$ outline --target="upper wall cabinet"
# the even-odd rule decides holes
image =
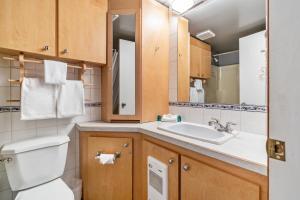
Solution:
[[[59,5],[58,6],[59,10],[58,17],[58,53],[59,57],[81,60],[98,63],[106,64],[106,32],[107,20],[106,16],[107,14],[108,4],[107,0],[90,0],[86,1],[80,0],[59,0]]]
[[[190,76],[194,78],[196,78],[207,79],[211,77],[211,46],[201,41],[191,37],[190,42]]]
[[[31,53],[55,56],[56,52],[56,43],[55,39],[56,35],[56,0],[2,0],[0,2],[0,48],[4,49],[22,51]]]

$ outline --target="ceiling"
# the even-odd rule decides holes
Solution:
[[[214,53],[222,53],[239,49],[239,38],[265,29],[265,0],[207,0],[206,2],[193,9],[185,14],[184,17],[188,18],[190,22],[190,29],[191,35],[195,35],[200,32],[210,29],[216,34],[216,37],[209,39],[205,41],[211,44]],[[157,0],[160,2],[168,5],[169,0]]]

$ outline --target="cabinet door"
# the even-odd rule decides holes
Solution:
[[[0,0],[0,48],[9,49],[33,53],[55,56],[56,50],[55,42],[56,30],[56,0]]]
[[[157,116],[168,112],[169,110],[168,103],[169,105],[169,60],[169,13],[167,8],[154,0],[143,0],[142,3],[142,71],[142,78],[141,76],[142,84],[142,121],[153,121]]]
[[[210,166],[186,157],[182,156],[181,159],[181,199],[184,200],[260,200],[260,186],[253,183],[232,175],[216,168]]]
[[[179,157],[177,153],[173,152],[154,144],[144,140],[143,143],[143,170],[144,168],[143,175],[143,199],[145,200],[149,199],[147,197],[148,192],[147,189],[147,169],[148,167],[147,162],[148,156],[151,156],[164,163],[168,165],[168,200],[178,200],[179,198],[179,174],[178,170],[179,164]]]
[[[210,78],[211,76],[211,51],[205,49],[201,49],[201,63],[199,71],[200,71],[200,77],[206,79]]]
[[[84,183],[85,190],[84,199],[89,200],[132,200],[132,138],[120,138],[98,137],[89,137],[87,143],[87,172],[85,180],[88,182]],[[98,160],[95,159],[97,152],[101,152],[111,154],[117,152],[121,152],[120,157],[116,159],[115,163],[112,165],[104,165],[100,164]]]
[[[178,92],[177,101],[182,102],[188,102],[189,100],[190,86],[190,73],[189,52],[189,47],[190,39],[188,28],[188,20],[184,18],[180,17],[179,19],[178,17],[178,65],[177,69],[178,73]]]
[[[201,57],[201,49],[198,47],[194,45],[191,45],[190,48],[190,76],[193,77],[200,77],[200,73]]]
[[[59,4],[58,23],[59,27],[58,32],[58,43],[59,47],[58,49],[58,53],[60,57],[92,62],[106,64],[106,38],[107,16],[107,10],[108,5],[107,0],[58,0]]]

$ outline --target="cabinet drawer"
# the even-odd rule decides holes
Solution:
[[[83,184],[87,187],[86,190],[85,199],[90,200],[132,200],[132,138],[122,138],[100,137],[88,137],[87,142],[87,166],[86,183]],[[120,151],[120,157],[116,159],[115,163],[111,165],[104,165],[100,164],[98,160],[94,159],[98,152],[112,154]]]

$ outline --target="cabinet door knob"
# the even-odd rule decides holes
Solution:
[[[190,170],[190,166],[188,164],[184,164],[183,167],[184,172],[185,171],[189,171]]]
[[[65,48],[62,52],[62,54],[64,54],[68,53],[68,50],[66,49]]]
[[[49,50],[49,46],[47,45],[45,45],[42,49],[42,51],[48,51]]]
[[[123,144],[123,147],[127,148],[129,145],[130,144],[127,143]]]
[[[172,158],[171,157],[168,161],[168,162],[170,165],[174,163],[176,161]]]

